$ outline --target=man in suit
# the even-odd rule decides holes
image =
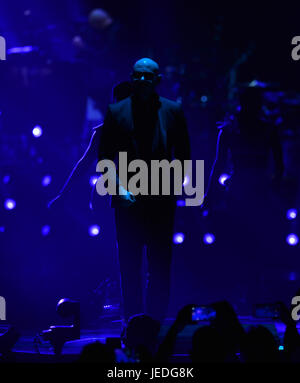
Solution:
[[[116,181],[122,193],[112,197],[112,206],[115,210],[115,217],[124,314],[126,320],[132,315],[144,312],[161,321],[165,316],[169,299],[173,228],[176,203],[174,195],[134,195],[124,187],[116,172]],[[161,78],[158,64],[149,58],[143,58],[135,63],[131,77],[132,81],[132,95],[118,103],[109,106],[101,132],[99,144],[98,160],[108,159],[114,161],[119,152],[126,152],[128,162],[137,159],[143,159],[147,164],[149,169],[151,160],[168,160],[177,159],[181,161],[190,159],[190,148],[187,127],[180,104],[159,96],[155,90]],[[146,301],[144,305],[141,271],[144,245],[147,250],[148,272],[148,281]],[[149,179],[151,183],[151,173]]]

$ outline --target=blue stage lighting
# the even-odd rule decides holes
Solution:
[[[207,210],[203,210],[202,215],[203,217],[207,217],[209,213],[210,212],[206,209]]]
[[[92,176],[90,177],[90,181],[89,181],[91,186],[94,186],[97,182],[99,177],[97,176]]]
[[[203,240],[205,244],[209,244],[209,245],[215,242],[215,236],[211,233],[206,233],[203,238]]]
[[[184,180],[183,185],[184,186],[188,185],[190,181],[189,176],[185,176]]]
[[[15,200],[11,199],[6,199],[4,204],[5,208],[5,209],[9,210],[13,210],[16,206],[16,204]]]
[[[226,182],[230,177],[228,174],[222,174],[219,178],[219,183],[223,185],[224,186]]]
[[[92,236],[98,236],[100,233],[100,227],[97,225],[92,225],[91,227],[90,225],[89,231],[89,235]]]
[[[293,234],[289,234],[286,239],[287,243],[291,246],[294,246],[298,244],[299,240],[298,236],[297,235],[292,233]]]
[[[10,175],[4,175],[3,179],[2,179],[4,184],[8,184],[9,183],[11,179]]]
[[[174,244],[180,244],[184,242],[184,239],[185,237],[183,233],[176,233],[175,235],[174,233],[173,240]]]
[[[41,230],[41,234],[44,236],[47,236],[50,232],[50,226],[48,225],[44,225]]]
[[[51,182],[52,181],[52,177],[49,175],[45,175],[47,176],[44,176],[42,180],[42,184],[44,187],[48,186]]]
[[[289,273],[289,280],[292,281],[296,281],[297,277],[296,272],[293,271]]]
[[[297,210],[295,209],[289,209],[286,214],[287,219],[291,220],[296,219],[297,215]]]
[[[41,126],[37,125],[33,128],[32,132],[33,136],[37,138],[41,137],[41,136],[43,133]]]

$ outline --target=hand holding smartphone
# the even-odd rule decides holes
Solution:
[[[216,318],[216,312],[212,307],[208,306],[193,306],[192,309],[191,315],[191,319],[192,323],[196,323],[200,321],[210,321]]]

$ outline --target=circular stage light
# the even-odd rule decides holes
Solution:
[[[42,180],[42,184],[44,187],[48,186],[51,182],[52,181],[52,177],[49,175],[45,175],[47,176],[44,176]]]
[[[90,225],[89,231],[89,235],[92,236],[98,236],[100,232],[100,227],[97,225],[92,225],[91,227]]]
[[[16,204],[15,200],[11,199],[6,199],[4,204],[5,208],[5,209],[9,210],[13,210],[16,206]]]
[[[185,206],[185,201],[183,200],[177,200],[177,205],[178,207],[182,207]]]
[[[290,246],[294,246],[298,244],[299,240],[298,236],[295,234],[289,234],[286,239],[287,242]]]
[[[50,226],[48,225],[46,225],[42,227],[41,232],[41,233],[43,236],[47,236],[50,232]]]
[[[203,238],[203,240],[205,244],[209,244],[209,245],[215,242],[215,236],[211,233],[206,233]]]
[[[219,183],[224,186],[225,186],[226,181],[231,177],[227,174],[222,174],[219,178]]]
[[[33,136],[37,138],[41,137],[43,133],[42,128],[38,125],[34,127],[32,131]]]
[[[97,182],[99,177],[97,176],[92,176],[90,177],[90,181],[89,181],[91,186],[94,186]]]
[[[289,280],[292,281],[296,281],[297,277],[297,276],[296,272],[293,271],[289,273]]]
[[[207,217],[209,213],[210,212],[206,209],[207,210],[203,210],[202,215],[203,217]]]
[[[190,176],[185,176],[184,180],[183,185],[184,186],[188,185],[190,180],[189,177]]]
[[[295,209],[289,209],[286,214],[287,219],[291,220],[296,219],[297,215],[297,210]]]
[[[184,242],[184,239],[185,237],[183,233],[176,233],[175,235],[174,233],[173,240],[174,244],[180,244]]]
[[[4,175],[3,179],[2,179],[4,184],[8,184],[9,183],[11,179],[10,175]]]

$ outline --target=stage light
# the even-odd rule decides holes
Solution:
[[[211,233],[206,233],[203,238],[203,240],[205,244],[209,244],[209,245],[215,242],[215,236]]]
[[[185,206],[185,201],[183,200],[177,200],[177,206],[180,207]]]
[[[209,213],[209,211],[207,210],[203,210],[202,215],[203,217],[207,217]]]
[[[97,225],[92,225],[91,227],[90,225],[89,231],[89,235],[92,236],[98,236],[100,232],[100,227]]]
[[[223,185],[224,187],[226,182],[230,177],[229,175],[224,173],[225,174],[222,174],[219,178],[219,183]]]
[[[299,240],[297,235],[295,234],[289,234],[286,239],[287,243],[291,246],[294,246],[298,244]]]
[[[249,83],[249,87],[256,87],[258,85],[258,81],[255,79]]]
[[[184,242],[184,239],[185,237],[183,233],[177,233],[173,236],[173,240],[174,244],[180,244]]]
[[[267,84],[262,82],[255,79],[249,83],[249,87],[253,87],[264,88],[268,85]]]
[[[96,185],[97,182],[99,177],[97,176],[91,176],[90,179],[89,184],[90,182],[91,187],[92,186]]]
[[[283,351],[284,350],[284,346],[282,345],[281,344],[278,348],[279,351]]]
[[[7,50],[7,53],[8,55],[13,54],[24,54],[29,53],[36,50],[36,48],[32,46],[22,46],[20,47],[14,47]]]
[[[190,180],[189,177],[190,176],[185,176],[184,180],[183,185],[184,186],[188,185]]]
[[[12,210],[16,207],[16,203],[15,200],[11,199],[6,199],[5,203],[4,204],[6,210]]]
[[[45,175],[47,176],[44,176],[42,180],[42,184],[44,187],[48,186],[51,182],[52,181],[52,177],[49,175]]]
[[[289,209],[286,214],[286,216],[288,220],[292,220],[296,218],[297,216],[297,210],[295,209]]]
[[[8,184],[9,183],[11,179],[10,175],[5,175],[3,178],[3,182],[4,184]]]
[[[50,229],[51,229],[49,225],[44,225],[46,226],[43,226],[41,230],[41,234],[44,236],[46,236],[50,233]]]
[[[41,127],[37,125],[37,126],[34,127],[32,131],[33,136],[37,138],[39,138],[42,134],[43,132]]]
[[[296,281],[297,278],[296,273],[297,272],[290,272],[289,275],[289,280],[292,281]]]
[[[57,313],[63,318],[67,318],[72,317],[73,325],[59,326],[52,326],[47,330],[42,331],[38,336],[42,337],[42,339],[51,343],[54,349],[55,354],[57,355],[61,354],[62,349],[65,342],[81,338],[80,337],[80,303],[66,298],[59,300],[56,309]]]
[[[201,102],[206,103],[208,101],[208,97],[204,95],[201,97]]]
[[[5,227],[4,226],[0,226],[0,233],[4,233],[5,231]]]

